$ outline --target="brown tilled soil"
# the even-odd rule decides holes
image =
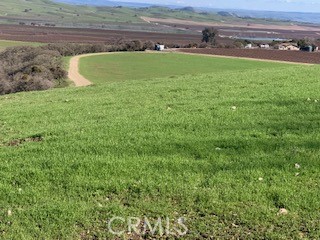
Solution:
[[[297,51],[289,51],[273,50],[251,49],[234,49],[216,48],[211,49],[183,49],[177,50],[184,53],[201,54],[212,55],[223,56],[227,56],[243,58],[261,59],[277,61],[295,62],[299,63],[320,64],[320,52],[311,53],[307,52]]]
[[[150,40],[155,42],[159,42],[179,44],[188,44],[194,42],[200,43],[201,39],[201,35],[185,34],[174,34],[160,33],[144,32],[124,31],[112,30],[90,29],[64,28],[39,27],[12,25],[0,25],[0,39],[5,40],[25,41],[34,42],[52,43],[55,42],[67,42],[90,43],[114,43],[120,39],[131,40],[138,40],[145,41]]]

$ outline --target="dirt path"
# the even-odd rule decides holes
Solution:
[[[79,59],[85,55],[77,55],[79,56],[72,57],[70,61],[69,69],[68,74],[68,78],[72,81],[73,81],[76,87],[87,86],[92,84],[89,80],[82,76],[79,72]]]
[[[82,57],[87,57],[101,55],[112,54],[114,53],[104,52],[103,53],[99,53],[85,54],[72,57],[70,61],[69,69],[68,74],[68,78],[72,81],[73,81],[76,87],[88,86],[92,84],[89,80],[82,76],[79,72],[79,62]]]

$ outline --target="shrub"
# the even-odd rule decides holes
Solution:
[[[199,46],[199,48],[208,48],[210,46],[206,43],[201,43]]]
[[[218,35],[218,30],[212,27],[206,28],[202,31],[202,42],[204,42],[212,45],[212,46],[216,45],[216,39]]]
[[[241,41],[238,41],[238,40],[234,42],[235,49],[236,48],[244,48],[245,44]]]
[[[143,44],[143,49],[146,50],[154,50],[155,46],[155,43],[151,41],[148,41]]]
[[[38,47],[14,47],[8,49],[0,54],[0,60],[1,64],[0,71],[0,94],[14,93],[24,91],[45,90],[54,87],[57,82],[61,82],[61,80],[66,78],[67,72],[63,70],[61,54],[57,51],[45,49]]]

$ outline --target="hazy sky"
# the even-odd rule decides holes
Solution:
[[[295,11],[302,12],[300,11],[313,12],[320,12],[320,0],[119,0],[117,1],[130,2],[139,2],[159,4],[165,4],[184,5],[201,7],[224,8],[231,8],[235,9],[235,8],[259,10],[289,11]]]

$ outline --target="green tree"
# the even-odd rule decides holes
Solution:
[[[313,46],[314,44],[314,40],[310,38],[302,38],[304,39],[299,39],[297,42],[297,44],[298,46],[303,48],[304,47],[311,46],[309,45]]]
[[[218,33],[217,29],[216,29],[212,27],[208,28],[205,28],[202,32],[202,42],[205,42],[211,44],[212,46],[216,45],[216,38],[218,34]]]

